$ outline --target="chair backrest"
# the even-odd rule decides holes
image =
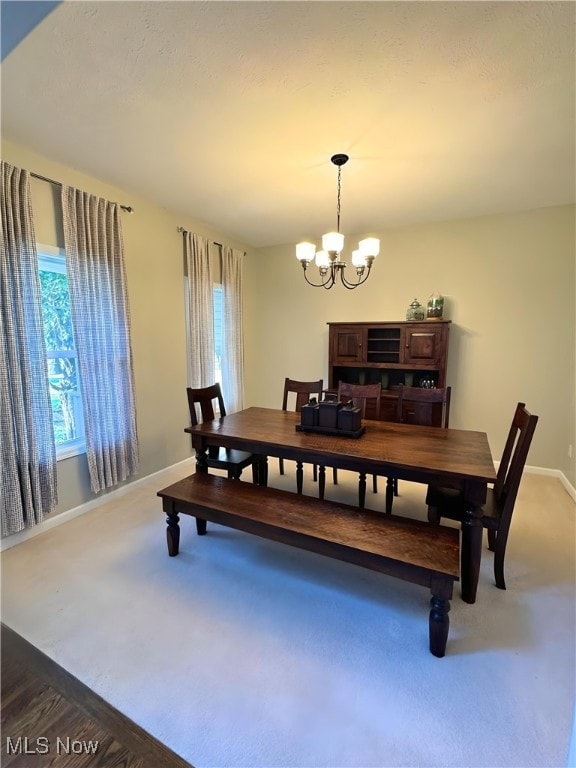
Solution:
[[[302,381],[292,380],[287,377],[285,380],[282,407],[284,411],[288,410],[288,397],[291,392],[296,394],[294,410],[299,413],[303,405],[307,404],[310,398],[314,396],[320,401],[323,389],[323,379],[316,381],[306,382]]]
[[[497,478],[494,488],[497,504],[501,517],[511,516],[514,506],[523,471],[537,422],[539,417],[528,412],[524,403],[518,403],[516,409],[505,446],[497,474]]]
[[[381,383],[373,384],[352,384],[345,382],[339,382],[338,387],[338,400],[352,400],[354,406],[360,408],[362,418],[365,418],[367,401],[373,400],[375,407],[375,418],[378,419],[380,415],[381,393]]]
[[[191,424],[195,426],[202,422],[214,420],[216,417],[214,406],[215,400],[218,404],[219,416],[225,416],[226,412],[219,382],[212,385],[204,388],[193,388],[187,387],[187,393],[190,412]],[[200,407],[201,422],[199,422],[196,406]]]
[[[396,417],[398,422],[409,423],[425,426],[439,426],[448,429],[449,423],[449,418],[451,391],[451,387],[430,389],[400,385],[398,392],[397,411]]]

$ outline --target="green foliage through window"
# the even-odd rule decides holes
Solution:
[[[48,371],[53,417],[55,442],[58,447],[84,439],[84,430],[79,375],[72,324],[69,288],[64,256],[49,256],[39,252],[39,270],[41,290],[42,309],[48,365]]]

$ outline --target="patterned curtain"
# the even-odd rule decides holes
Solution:
[[[222,375],[223,393],[228,413],[243,409],[244,386],[243,343],[243,301],[242,278],[243,252],[224,245],[222,249],[223,322],[223,348]]]
[[[2,537],[39,524],[55,507],[57,502],[56,481],[56,460],[46,354],[42,318],[37,254],[30,195],[30,173],[1,161],[0,329],[1,333],[0,368],[0,453],[1,463],[0,506]]]
[[[184,251],[186,266],[188,304],[187,309],[191,352],[188,356],[189,362],[188,380],[191,387],[206,387],[215,383],[214,353],[213,286],[208,241],[200,236],[185,231],[184,236]]]
[[[65,247],[70,294],[72,319],[77,350],[83,399],[88,464],[92,490],[96,492],[114,486],[136,472],[138,464],[138,452],[129,312],[119,205],[63,185],[62,198]]]

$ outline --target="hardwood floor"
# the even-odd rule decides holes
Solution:
[[[192,768],[189,764],[147,733],[3,623],[1,629],[1,677],[2,725],[1,766],[7,768]]]

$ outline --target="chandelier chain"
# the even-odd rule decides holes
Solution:
[[[322,242],[323,250],[317,252],[314,243],[303,242],[296,245],[296,255],[302,267],[305,281],[313,287],[321,287],[329,291],[336,283],[338,276],[343,286],[348,289],[354,289],[365,283],[369,276],[375,259],[379,252],[380,244],[377,238],[370,237],[360,240],[358,249],[352,252],[352,265],[356,275],[356,281],[348,280],[345,273],[347,263],[341,260],[344,237],[340,232],[341,206],[341,168],[349,159],[348,155],[340,153],[332,156],[330,161],[338,167],[337,182],[337,224],[336,233],[331,232],[322,236]],[[311,281],[307,272],[310,263],[315,259],[319,272],[320,282]]]
[[[341,165],[338,168],[337,193],[337,232],[340,233],[340,224],[341,202]]]

